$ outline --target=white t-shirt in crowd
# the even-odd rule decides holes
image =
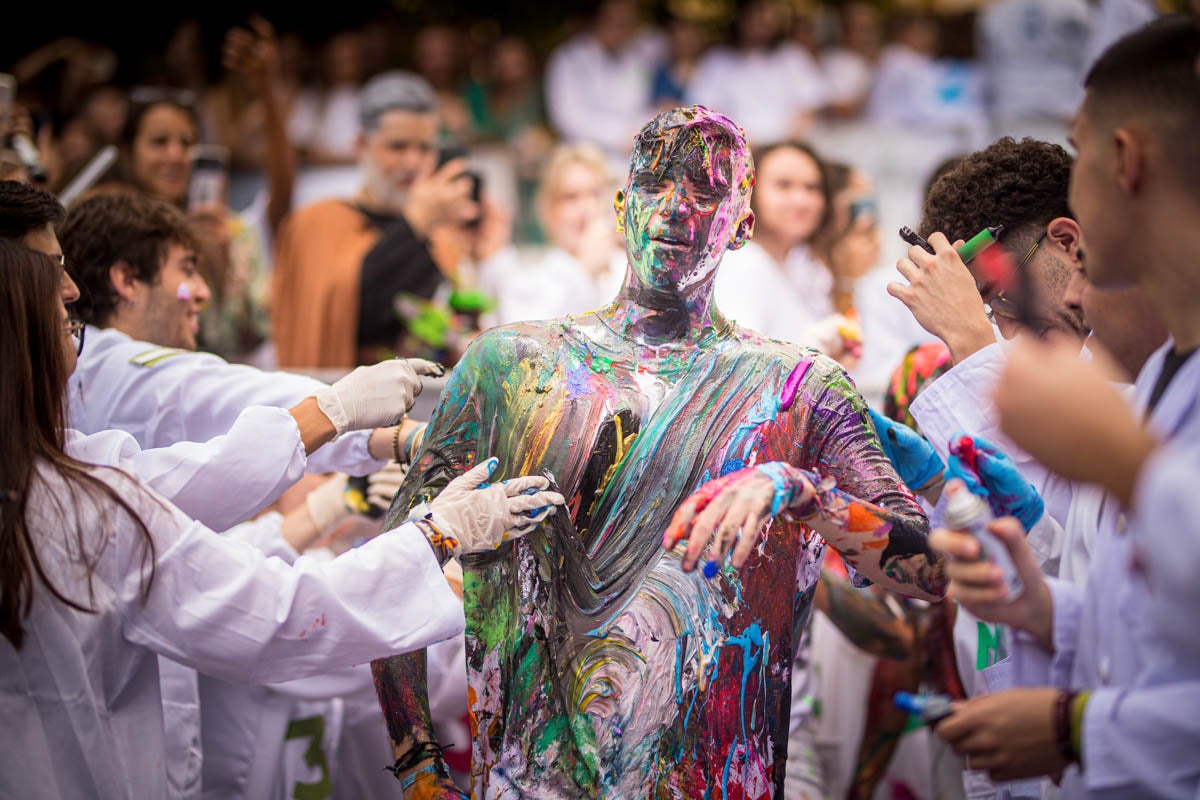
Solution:
[[[828,99],[830,103],[854,103],[863,102],[869,96],[875,75],[875,65],[860,53],[846,48],[832,48],[821,54],[820,65],[824,73],[828,90]]]
[[[302,90],[294,101],[288,123],[289,136],[296,147],[316,148],[342,156],[348,161],[355,160],[355,146],[359,129],[358,106],[359,86],[339,85],[324,92],[310,89]]]

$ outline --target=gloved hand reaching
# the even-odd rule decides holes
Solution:
[[[374,365],[359,367],[330,386],[321,389],[314,394],[320,409],[333,424],[338,436],[348,431],[373,429],[397,424],[412,406],[415,398],[421,391],[420,376],[439,377],[446,371],[441,365],[421,359],[391,359]]]
[[[884,453],[892,463],[901,479],[912,491],[918,492],[943,471],[944,465],[934,449],[926,439],[911,428],[870,409],[871,420],[880,439]]]
[[[549,479],[538,476],[517,477],[494,485],[488,483],[498,464],[498,459],[490,458],[449,483],[443,491],[431,502],[417,506],[408,518],[428,520],[435,530],[431,542],[436,549],[443,548],[451,555],[458,556],[463,554],[493,550],[505,541],[524,535],[565,503],[565,498],[557,492],[548,490]]]
[[[974,468],[970,465],[961,445],[961,439],[972,439],[959,432],[951,441],[946,478],[958,477],[962,480],[971,492],[986,499],[995,517],[1014,516],[1028,533],[1044,514],[1044,501],[1038,492],[1024,477],[1010,458],[991,443],[981,438],[973,438],[975,457]]]
[[[342,498],[346,507],[354,513],[373,519],[383,518],[390,506],[391,502],[408,472],[408,466],[390,461],[384,468],[365,476],[348,478]]]

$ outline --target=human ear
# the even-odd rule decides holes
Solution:
[[[1074,220],[1066,217],[1059,217],[1052,220],[1047,226],[1047,238],[1065,250],[1069,257],[1076,262],[1080,261],[1081,233],[1078,223]]]
[[[616,229],[618,233],[625,233],[625,208],[626,196],[624,190],[618,190],[615,195],[613,205],[616,216]]]
[[[755,219],[753,211],[747,211],[746,215],[742,217],[737,226],[734,236],[728,246],[730,251],[739,249],[745,245],[748,240],[752,237],[753,233]]]
[[[140,281],[136,277],[133,269],[129,263],[123,260],[118,260],[111,265],[109,271],[110,284],[122,301],[132,304],[136,302],[137,294],[137,285]]]
[[[1127,194],[1134,194],[1139,190],[1145,167],[1145,150],[1141,141],[1130,129],[1119,128],[1112,133],[1115,152],[1116,181],[1121,190]]]

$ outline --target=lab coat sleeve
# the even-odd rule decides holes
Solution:
[[[279,408],[256,407],[244,409],[226,434],[201,442],[182,441],[170,446],[132,452],[121,464],[142,482],[167,498],[189,516],[216,530],[226,530],[255,516],[302,476],[307,462],[298,427],[289,412]]]
[[[228,432],[244,409],[256,405],[290,409],[326,385],[306,376],[284,372],[267,372],[244,365],[230,364],[210,354],[188,354],[166,360],[151,369],[162,372],[155,379],[157,396],[153,406],[156,418],[150,428],[154,446],[163,447],[182,441],[203,442]],[[352,475],[369,474],[383,467],[387,462],[370,457],[367,446],[370,430],[346,434],[320,448],[309,457],[307,469],[311,473],[342,472]]]
[[[1049,685],[1069,687],[1077,649],[1083,610],[1083,587],[1054,578],[1047,578],[1052,600],[1052,653],[1048,653],[1030,636],[1022,631],[1014,631],[1013,650],[1015,666],[1015,682],[1020,685]]]
[[[999,417],[991,398],[1005,363],[1004,349],[999,342],[977,351],[924,388],[911,403],[910,410],[920,429],[944,461],[948,458],[949,445],[955,434],[960,433],[985,439],[1007,454],[1025,477],[1042,496],[1048,513],[1060,522],[1066,520],[1073,489],[1070,482],[1056,476],[1015,445],[1000,429]]]
[[[216,535],[144,490],[132,487],[136,507],[154,539],[154,573],[148,596],[142,597],[141,551],[134,536],[118,538],[119,583],[113,588],[123,607],[123,628],[126,639],[199,671],[228,681],[266,683],[297,679],[424,647],[464,631],[463,610],[419,529],[406,524],[330,561],[302,556],[292,565],[267,557],[245,542]]]
[[[1161,798],[1187,797],[1194,790],[1200,775],[1200,715],[1200,681],[1191,681],[1145,687],[1104,688],[1093,691],[1085,708],[1083,728],[1083,777],[1091,800],[1115,800],[1132,797]]]
[[[291,547],[282,535],[282,515],[276,512],[269,512],[252,520],[233,527],[224,532],[225,536],[247,543],[266,556],[278,558],[288,564],[293,564],[300,554]]]

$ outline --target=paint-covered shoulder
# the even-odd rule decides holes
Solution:
[[[460,362],[491,366],[514,363],[519,360],[557,346],[562,337],[562,325],[554,321],[526,321],[495,327],[483,332],[473,340]]]
[[[739,327],[737,333],[740,348],[756,351],[762,358],[794,367],[787,381],[794,391],[803,385],[810,396],[817,397],[830,390],[840,396],[860,397],[852,378],[840,363],[816,349],[766,337],[751,330]]]

